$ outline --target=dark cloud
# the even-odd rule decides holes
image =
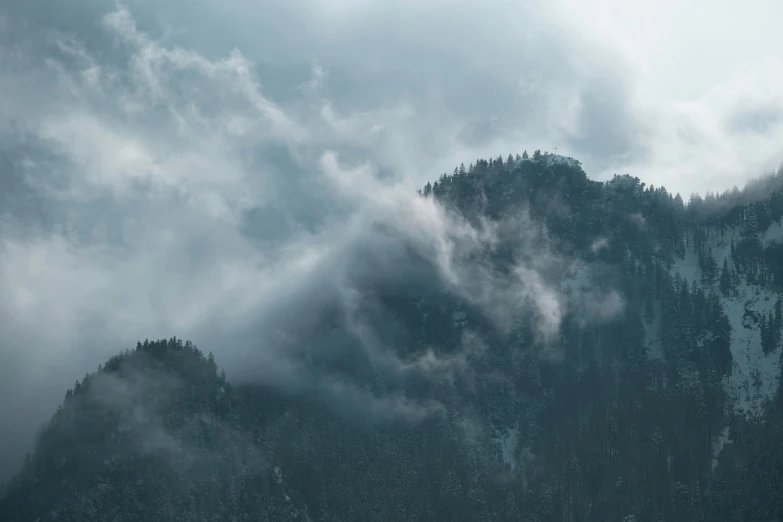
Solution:
[[[384,411],[415,418],[440,407],[430,402],[411,402],[400,388],[390,395],[373,394],[340,372],[323,372],[306,361],[313,355],[288,348],[305,345],[323,355],[336,345],[359,352],[392,383],[413,372],[437,374],[459,367],[470,342],[448,357],[400,358],[373,334],[387,318],[364,289],[409,280],[427,282],[480,310],[499,331],[510,330],[518,313],[532,313],[541,341],[555,335],[565,305],[548,272],[556,252],[520,258],[509,276],[472,260],[517,229],[507,223],[470,226],[414,194],[427,180],[477,158],[567,144],[588,168],[670,158],[671,128],[680,128],[681,117],[654,119],[655,128],[645,135],[637,105],[636,70],[613,50],[597,46],[578,31],[568,30],[543,2],[411,2],[402,7],[396,2],[202,2],[132,0],[122,4],[93,0],[45,5],[15,0],[0,7],[0,289],[0,409],[2,462],[12,463],[76,377],[139,339],[179,336],[214,351],[232,376],[248,378],[247,369],[272,383],[382,418]],[[297,337],[318,330],[324,317],[335,317],[339,328],[322,344],[296,344]],[[521,215],[516,227],[538,230]],[[378,234],[374,224],[381,222],[395,233]],[[376,315],[357,313],[357,300]],[[640,138],[649,136],[657,145],[644,147]],[[709,99],[706,106],[729,106]],[[528,235],[517,246],[524,251]]]

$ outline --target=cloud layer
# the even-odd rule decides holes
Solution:
[[[133,0],[121,5],[85,0],[40,8],[29,2],[11,2],[0,9],[0,296],[0,418],[4,426],[0,473],[19,457],[37,424],[48,416],[73,378],[140,338],[184,336],[211,350],[239,377],[241,368],[253,367],[281,386],[312,382],[313,392],[376,411],[421,415],[438,405],[409,403],[403,396],[374,398],[338,379],[318,377],[296,357],[286,357],[290,333],[338,302],[347,332],[368,350],[368,359],[396,374],[418,368],[436,372],[460,363],[459,353],[451,359],[396,360],[363,329],[364,318],[355,311],[364,277],[432,279],[482,310],[502,332],[522,309],[533,312],[541,339],[554,335],[563,313],[562,298],[550,286],[542,263],[527,259],[508,279],[483,264],[464,263],[492,246],[507,225],[470,226],[414,194],[428,179],[476,158],[555,146],[583,161],[589,173],[599,178],[626,171],[679,192],[727,188],[781,159],[783,99],[779,89],[783,65],[777,57],[761,57],[687,98],[663,99],[650,89],[649,75],[655,64],[637,61],[646,49],[624,44],[623,34],[599,30],[604,17],[589,27],[575,23],[579,16],[555,16],[550,2],[404,2],[313,0],[305,4],[231,0],[215,5],[171,0],[161,3]],[[424,264],[400,263],[410,247]],[[376,234],[376,222],[403,234]],[[220,346],[236,347],[222,358]],[[523,216],[515,226],[530,230]]]

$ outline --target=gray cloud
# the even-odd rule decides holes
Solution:
[[[578,134],[572,138],[572,145],[577,148],[589,152],[591,156],[601,158],[613,165],[621,164],[631,158],[645,158],[649,152],[649,133],[633,108],[629,82],[622,77],[622,71],[615,75],[591,78],[581,93],[578,126]]]
[[[427,174],[418,169],[430,146],[439,151],[444,142],[429,130],[442,113],[451,119],[455,133],[461,126],[442,108],[421,118],[415,101],[392,100],[371,111],[341,108],[320,90],[325,82],[318,66],[307,65],[311,77],[299,99],[282,106],[263,93],[254,64],[238,51],[213,58],[144,33],[128,8],[121,6],[92,21],[89,30],[42,25],[24,47],[4,46],[3,62],[20,70],[7,81],[13,96],[0,103],[8,134],[4,164],[14,196],[3,203],[2,254],[3,317],[11,318],[14,328],[7,327],[2,357],[17,378],[4,380],[8,388],[0,413],[7,419],[22,404],[28,413],[17,433],[5,432],[15,451],[72,379],[138,338],[181,335],[213,348],[237,378],[258,378],[300,393],[311,393],[368,415],[421,417],[439,405],[406,399],[403,395],[376,396],[338,375],[322,374],[304,364],[306,354],[289,352],[292,334],[313,327],[335,305],[343,316],[343,333],[314,347],[322,351],[343,345],[366,351],[368,364],[383,365],[392,376],[412,371],[437,372],[460,359],[397,360],[372,335],[354,308],[361,295],[361,278],[408,277],[410,270],[399,272],[384,256],[412,247],[431,265],[427,274],[488,313],[501,328],[509,328],[510,314],[542,305],[542,329],[557,327],[556,299],[533,267],[520,267],[511,287],[484,264],[471,268],[465,260],[498,239],[492,227],[476,229],[414,193]],[[41,391],[34,406],[13,393],[24,381]],[[366,225],[381,220],[402,236],[380,236]],[[24,13],[26,23],[50,24],[44,13]],[[49,215],[33,228],[32,210],[44,207]],[[14,147],[20,133],[30,146]],[[492,289],[502,287],[498,300],[491,299]],[[241,368],[256,368],[255,375],[241,374]],[[34,202],[19,207],[20,195]],[[34,347],[19,356],[19,346]]]
[[[726,123],[730,130],[741,133],[761,133],[771,131],[783,121],[783,104],[776,104],[758,105],[751,102],[737,107],[729,116]]]
[[[524,221],[470,227],[430,202],[412,196],[427,180],[477,158],[563,144],[597,176],[622,167],[653,174],[655,185],[688,179],[673,170],[686,156],[693,173],[712,163],[714,150],[748,152],[761,141],[743,142],[743,150],[724,147],[732,134],[714,133],[723,115],[749,87],[735,82],[687,106],[666,106],[659,112],[639,100],[639,72],[621,51],[564,25],[545,2],[409,2],[270,2],[231,0],[217,4],[134,0],[120,6],[96,0],[46,5],[14,0],[0,8],[0,215],[0,419],[15,419],[4,428],[0,470],[12,462],[76,376],[141,338],[184,336],[215,352],[233,376],[250,367],[268,381],[376,413],[390,411],[416,418],[439,405],[409,401],[403,394],[372,395],[359,384],[309,368],[302,353],[283,358],[298,333],[336,307],[344,338],[320,345],[351,344],[392,377],[416,371],[441,376],[459,367],[467,349],[447,357],[402,361],[363,329],[367,319],[353,308],[367,281],[412,277],[436,283],[484,312],[501,332],[510,329],[516,313],[532,311],[541,341],[553,336],[566,305],[550,283],[549,262],[519,255],[512,276],[501,275],[484,263],[467,263],[518,227],[546,233]],[[696,154],[685,151],[674,131],[689,124],[702,139]],[[772,60],[759,83],[774,86],[780,69]],[[368,225],[381,222],[396,234],[378,234]],[[537,237],[523,234],[517,246],[521,252]],[[732,180],[722,166],[710,183]],[[411,248],[420,263],[394,263],[410,259]],[[774,90],[762,90],[762,96],[775,100]]]

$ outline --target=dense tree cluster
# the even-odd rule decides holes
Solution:
[[[762,233],[783,216],[783,185],[776,175],[745,190],[688,201],[626,175],[604,182],[590,181],[576,161],[537,152],[478,161],[424,186],[420,196],[434,198],[473,221],[509,217],[523,208],[546,226],[552,249],[595,269],[597,286],[611,287],[623,297],[623,311],[601,321],[586,321],[578,309],[569,310],[556,340],[542,353],[529,317],[520,317],[510,335],[502,335],[468,302],[446,291],[432,292],[412,283],[379,298],[404,333],[397,356],[405,359],[431,349],[436,356],[451,355],[468,332],[485,346],[468,354],[467,363],[440,380],[415,382],[409,389],[444,406],[422,420],[369,423],[333,412],[316,401],[260,385],[232,386],[217,368],[214,358],[177,339],[140,343],[135,350],[117,355],[70,390],[18,475],[0,492],[0,519],[9,521],[172,520],[454,521],[467,520],[600,521],[783,520],[783,393],[780,389],[759,416],[734,409],[724,385],[732,370],[732,328],[723,302],[749,283],[780,291],[783,280],[783,246],[763,241]],[[750,318],[759,329],[765,354],[779,349],[783,317],[780,298],[771,312]],[[701,281],[685,281],[670,268],[691,247],[698,258]],[[726,234],[738,228],[730,256],[718,263],[708,234]],[[727,425],[731,436],[716,461],[714,447]],[[647,330],[657,331],[658,348],[650,346]],[[501,248],[493,262],[505,261]]]

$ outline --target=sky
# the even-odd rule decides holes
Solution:
[[[0,477],[7,475],[72,383],[110,356],[144,338],[181,336],[214,353],[231,377],[246,378],[253,371],[279,385],[345,397],[358,391],[309,373],[283,351],[283,338],[321,304],[338,300],[348,318],[361,298],[355,273],[387,273],[389,282],[410,274],[377,254],[399,255],[400,245],[374,234],[369,222],[388,221],[421,249],[443,283],[490,314],[501,328],[509,326],[502,310],[530,309],[537,315],[542,335],[556,327],[562,312],[557,295],[540,275],[540,265],[520,266],[510,285],[480,267],[466,267],[461,261],[491,244],[497,231],[472,228],[434,205],[414,198],[417,189],[463,162],[541,148],[579,159],[590,177],[599,181],[624,172],[683,195],[725,190],[778,167],[783,159],[783,61],[783,34],[773,22],[783,18],[783,3],[761,0],[717,6],[714,2],[533,0],[285,0],[128,0],[120,3],[98,0],[49,3],[9,0],[0,5],[0,444]],[[364,406],[408,412],[427,406],[390,401]],[[360,321],[346,320],[355,337],[367,340]],[[493,305],[492,289],[505,297]],[[384,360],[397,372],[401,362]]]

